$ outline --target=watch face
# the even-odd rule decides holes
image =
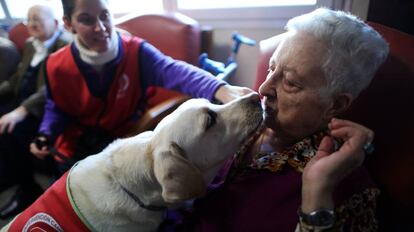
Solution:
[[[329,210],[320,210],[312,212],[308,215],[309,217],[309,223],[310,225],[324,227],[329,226],[333,226],[335,219],[335,217],[333,211]]]

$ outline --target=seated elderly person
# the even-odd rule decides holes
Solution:
[[[29,150],[29,143],[37,133],[38,126],[43,115],[44,106],[46,99],[44,95],[44,80],[42,77],[42,61],[51,53],[57,50],[67,44],[70,40],[62,32],[51,8],[45,5],[35,5],[30,8],[28,12],[28,31],[31,36],[26,42],[24,48],[21,62],[19,63],[17,71],[7,80],[0,83],[0,192],[15,184],[19,184],[16,193],[10,201],[0,209],[0,218],[6,218],[17,213],[32,203],[42,192],[41,188],[34,182],[31,161],[32,156]]]
[[[339,114],[345,111],[364,88],[368,86],[376,70],[385,59],[388,53],[388,45],[376,31],[355,17],[347,13],[325,9],[318,9],[310,13],[291,19],[286,26],[288,32],[280,35],[280,42],[269,63],[269,72],[266,80],[261,86],[258,92],[263,96],[264,116],[264,126],[238,154],[227,163],[215,180],[206,196],[195,201],[191,210],[179,210],[181,214],[170,212],[176,223],[175,229],[179,231],[293,231],[353,231],[374,231],[378,229],[375,213],[376,199],[379,193],[362,164],[366,153],[372,152],[370,145],[375,135],[371,130],[355,123],[335,118]]]

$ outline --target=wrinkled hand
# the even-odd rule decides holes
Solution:
[[[302,189],[302,208],[303,212],[308,212],[322,208],[333,208],[332,193],[337,184],[347,175],[362,164],[365,158],[363,150],[364,144],[372,141],[374,137],[373,131],[361,125],[345,120],[333,119],[329,124],[330,133],[332,137],[345,141],[338,151],[333,152],[334,146],[332,138],[328,136],[324,137],[319,146],[316,156],[312,158],[305,168],[302,177],[303,182]]]
[[[235,99],[253,92],[255,92],[249,88],[245,87],[236,86],[230,85],[223,85],[216,91],[215,95],[215,99],[223,103],[226,103],[231,101]]]
[[[4,115],[0,118],[0,134],[7,133],[11,133],[14,129],[17,123],[21,122],[28,114],[27,110],[23,106],[19,106],[19,107],[8,113]]]
[[[50,155],[50,152],[48,144],[48,140],[46,136],[41,135],[41,136],[36,137],[34,140],[30,145],[30,149],[31,153],[39,159],[43,160],[46,156]]]

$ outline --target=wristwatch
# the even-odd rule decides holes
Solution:
[[[309,230],[313,231],[317,231],[325,229],[328,229],[333,227],[335,223],[335,214],[333,210],[321,209],[313,211],[308,214],[304,213],[299,208],[298,213],[302,226]]]

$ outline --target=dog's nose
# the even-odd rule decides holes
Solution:
[[[252,93],[250,93],[242,97],[245,99],[250,102],[256,103],[260,102],[260,97],[258,93],[254,92]]]
[[[250,93],[244,96],[239,100],[241,101],[240,103],[247,105],[253,106],[255,108],[262,108],[260,96],[259,97],[258,93],[257,93],[253,92],[255,93]]]

